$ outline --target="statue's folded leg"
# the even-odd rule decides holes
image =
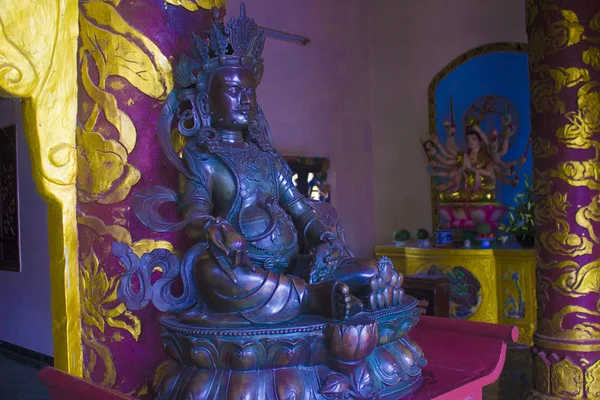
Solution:
[[[341,260],[333,273],[333,278],[341,281],[347,284],[350,288],[351,294],[359,298],[366,306],[372,310],[376,310],[393,307],[400,304],[403,292],[402,287],[402,275],[394,271],[393,264],[386,262],[378,262],[371,259],[356,257],[349,257]]]
[[[350,294],[349,286],[340,281],[333,281],[310,285],[297,276],[281,274],[259,267],[250,268],[245,266],[240,266],[233,269],[237,279],[237,283],[230,279],[209,253],[199,259],[195,266],[194,276],[201,297],[200,301],[204,303],[209,311],[222,314],[235,314],[252,323],[272,324],[289,321],[301,314],[310,314],[343,320],[359,311],[355,305],[361,302]]]

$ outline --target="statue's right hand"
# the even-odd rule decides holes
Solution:
[[[217,219],[206,228],[207,239],[218,249],[224,253],[224,255],[232,259],[231,268],[235,268],[241,265],[247,266],[253,271],[255,271],[255,265],[247,258],[246,242],[244,238],[227,222],[221,219]]]

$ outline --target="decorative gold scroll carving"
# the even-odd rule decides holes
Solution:
[[[77,78],[76,59],[78,28],[78,9],[76,0],[4,0],[0,9],[0,92],[4,95],[23,99],[24,130],[28,141],[33,167],[33,175],[39,192],[48,203],[48,226],[52,230],[49,237],[51,287],[51,301],[55,367],[77,376],[82,376],[82,358],[78,256],[78,242],[75,218],[76,194],[75,181],[77,162],[75,147],[75,131],[77,104]]]

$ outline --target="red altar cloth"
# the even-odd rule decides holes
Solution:
[[[403,399],[407,400],[477,400],[482,398],[482,389],[499,378],[505,362],[507,342],[516,342],[519,330],[515,327],[425,316],[421,316],[418,325],[411,331],[411,335],[422,347],[429,364],[423,370],[424,381],[422,387],[416,392]],[[130,397],[48,367],[39,372],[39,379],[49,389],[51,400],[133,400]]]
[[[449,319],[425,316],[421,316],[418,325],[410,331],[410,336],[416,340],[423,349],[428,365],[423,368],[424,383],[418,391],[404,398],[406,400],[477,400],[482,398],[482,391],[483,387],[495,382],[501,374],[505,361],[508,342],[516,342],[518,335],[518,328],[510,326]]]

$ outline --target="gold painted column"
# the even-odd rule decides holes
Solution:
[[[536,226],[538,325],[534,338],[534,384],[538,398],[600,398],[600,161],[600,2],[596,0],[527,0],[527,26],[530,48],[531,113],[534,161],[533,165],[534,189],[536,196]]]

